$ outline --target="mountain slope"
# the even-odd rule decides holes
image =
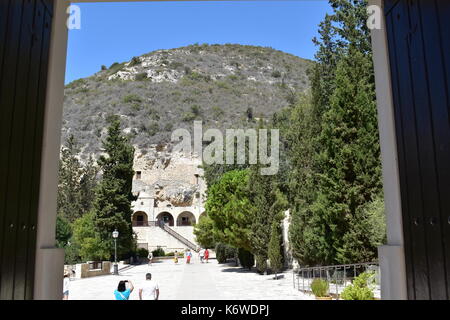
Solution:
[[[204,129],[215,128],[222,130],[229,128],[243,128],[255,125],[257,118],[269,119],[273,113],[288,105],[294,92],[306,90],[309,85],[306,72],[312,62],[274,49],[262,47],[226,44],[227,45],[195,45],[167,50],[158,50],[123,63],[116,63],[87,78],[76,80],[65,87],[65,95],[62,136],[63,142],[73,133],[83,147],[83,155],[100,153],[101,140],[105,134],[108,115],[117,114],[121,115],[124,132],[129,134],[132,142],[138,149],[145,150],[152,145],[169,142],[172,131],[178,128],[186,128],[192,132],[193,120],[202,120]]]

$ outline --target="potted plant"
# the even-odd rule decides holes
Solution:
[[[328,282],[322,279],[317,278],[312,281],[311,285],[311,289],[313,293],[315,296],[316,300],[332,300],[332,298],[329,294],[329,286]]]

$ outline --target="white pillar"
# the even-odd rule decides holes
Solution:
[[[66,25],[67,16],[66,12],[69,2],[65,0],[55,0],[54,2],[49,59],[44,125],[41,165],[40,190],[38,210],[34,288],[34,299],[62,299],[64,250],[55,247],[56,210],[60,143],[62,115],[64,92],[64,85],[68,31]]]
[[[378,119],[382,164],[383,183],[387,229],[387,244],[378,249],[381,272],[381,299],[407,299],[407,294],[402,216],[397,150],[394,111],[392,92],[388,46],[384,14],[384,0],[370,0],[369,5],[378,5],[381,9],[381,30],[374,29],[371,33],[373,53],[373,59],[375,72]]]

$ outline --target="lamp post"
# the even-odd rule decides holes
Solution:
[[[116,228],[112,233],[112,237],[114,238],[115,248],[115,257],[114,262],[115,260],[114,267],[114,275],[118,275],[119,274],[118,272],[117,255],[117,239],[119,235],[119,233]]]
[[[136,254],[137,250],[137,241],[138,235],[134,232],[133,231],[133,236],[132,234],[134,240],[133,243],[134,247],[134,251],[135,253],[133,257],[132,255],[132,262],[134,263],[136,258],[137,261],[138,257]]]

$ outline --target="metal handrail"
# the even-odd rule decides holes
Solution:
[[[332,292],[330,287],[330,294],[331,294],[338,298],[343,289],[359,274],[363,268],[365,272],[371,267],[375,267],[379,270],[379,266],[378,262],[364,262],[366,263],[361,263],[338,265],[307,267],[300,268],[296,270],[293,270],[293,287],[302,292],[312,292],[310,287],[313,280],[317,278],[325,278],[330,284],[334,284],[334,292]],[[352,275],[348,275],[348,272],[353,268]]]
[[[145,227],[150,226],[158,226],[165,231],[187,246],[191,249],[195,251],[197,251],[197,245],[196,245],[187,239],[183,236],[172,229],[164,223],[165,222],[161,220],[159,221],[133,221],[132,224],[134,226],[141,226]]]
[[[191,249],[195,251],[197,251],[197,246],[193,243],[163,223],[160,223],[159,225],[162,229],[170,234],[178,240],[187,246]]]

